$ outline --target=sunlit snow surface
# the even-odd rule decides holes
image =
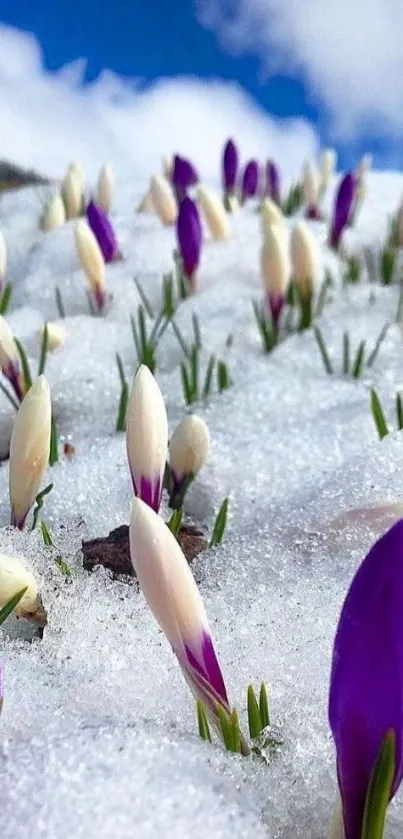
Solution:
[[[132,277],[139,278],[156,310],[161,297],[162,273],[171,270],[174,234],[151,215],[134,214],[141,194],[127,179],[118,185],[114,219],[125,259],[106,268],[108,288],[113,297],[105,318],[89,316],[84,279],[74,250],[73,223],[46,235],[37,230],[41,209],[36,194],[25,191],[1,198],[0,222],[9,250],[9,279],[14,285],[13,307],[7,318],[34,362],[38,356],[36,332],[43,319],[56,320],[54,286],[60,286],[68,315],[66,345],[50,355],[47,369],[60,436],[74,445],[76,454],[48,471],[54,486],[43,513],[59,551],[72,567],[72,581],[66,583],[38,532],[18,534],[8,528],[8,465],[1,464],[0,551],[28,556],[39,577],[49,622],[42,640],[25,641],[11,620],[1,635],[1,654],[4,665],[5,701],[0,723],[0,834],[5,839],[32,836],[50,839],[166,839],[320,839],[328,835],[336,789],[333,747],[327,723],[327,701],[331,648],[340,607],[355,569],[375,539],[394,520],[390,512],[349,514],[349,510],[391,504],[403,498],[403,447],[400,433],[379,442],[369,408],[369,388],[374,383],[392,420],[396,390],[403,389],[403,337],[401,325],[392,324],[374,367],[358,381],[326,375],[311,331],[289,339],[270,356],[263,356],[250,300],[262,294],[258,269],[259,217],[251,207],[232,220],[233,236],[225,244],[206,241],[199,276],[199,294],[181,305],[175,318],[186,340],[192,341],[192,311],[200,317],[204,364],[213,352],[228,363],[234,387],[194,409],[207,420],[213,441],[210,459],[188,496],[187,514],[207,532],[225,495],[231,496],[231,516],[222,546],[201,555],[193,565],[204,598],[231,697],[244,717],[247,682],[269,683],[272,723],[281,727],[284,745],[268,767],[257,760],[228,756],[219,745],[202,744],[197,735],[193,705],[169,647],[133,582],[114,581],[102,568],[89,575],[82,570],[81,540],[105,534],[128,519],[131,490],[123,436],[114,432],[119,395],[115,354],[119,351],[130,379],[137,368],[129,320],[140,300]],[[395,319],[398,288],[369,287],[365,281],[359,288],[335,289],[319,323],[334,359],[340,366],[342,333],[349,330],[353,347],[365,338],[372,347],[385,321]],[[388,214],[396,210],[403,184],[401,175],[373,175],[356,229],[347,233],[346,244],[358,252],[363,244],[379,248],[384,239]],[[183,354],[170,328],[159,346],[157,377],[166,401],[171,432],[185,412],[178,366]],[[338,282],[338,263],[325,246],[326,226],[313,224],[322,246],[322,270],[329,266]],[[403,807],[399,800],[390,807],[388,838],[402,835]],[[4,449],[13,413],[3,398],[0,404],[0,439]]]

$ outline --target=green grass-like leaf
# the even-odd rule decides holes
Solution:
[[[218,360],[217,363],[217,385],[219,393],[220,393],[227,389],[232,385],[231,381],[226,363],[224,361]]]
[[[126,429],[126,422],[127,410],[129,395],[129,387],[126,379],[122,362],[119,354],[116,354],[116,359],[121,387],[121,392],[119,401],[118,412],[116,423],[116,432],[124,432]]]
[[[15,609],[27,590],[28,587],[26,586],[12,597],[0,610],[0,626],[4,623],[9,616]]]
[[[211,742],[211,736],[207,716],[202,702],[198,700],[196,704],[199,736],[203,740]]]
[[[19,409],[19,403],[4,385],[0,380],[0,389],[9,401],[15,410],[18,411]]]
[[[57,285],[55,288],[55,297],[56,305],[59,316],[59,317],[64,319],[66,317],[66,313],[64,303],[60,289]]]
[[[395,269],[397,250],[393,248],[391,248],[387,245],[381,252],[380,261],[380,271],[381,281],[383,285],[388,285],[392,283]]]
[[[274,328],[271,320],[265,312],[263,307],[258,304],[257,301],[252,301],[253,310],[258,329],[261,337],[263,352],[268,353],[272,351],[278,342],[278,331]]]
[[[45,520],[42,519],[41,522],[40,527],[41,525],[41,531],[44,544],[48,547],[54,546],[54,544],[50,533],[46,524]]]
[[[390,323],[386,322],[383,327],[381,331],[375,344],[374,348],[368,358],[366,364],[367,368],[372,367],[376,359],[381,347],[384,340],[390,327]]]
[[[267,728],[270,724],[269,706],[268,699],[267,689],[265,684],[266,683],[262,682],[260,688],[259,700],[259,704],[260,716],[262,725],[262,729]]]
[[[45,322],[42,338],[40,352],[40,356],[38,366],[38,371],[37,375],[39,376],[43,374],[45,370],[47,358],[49,343],[48,326]]]
[[[27,392],[32,385],[32,378],[28,361],[27,356],[23,347],[19,340],[16,338],[14,338],[15,343],[17,348],[21,363],[22,372],[24,383],[25,389]]]
[[[33,512],[33,522],[31,528],[32,532],[36,527],[40,510],[43,508],[44,502],[45,497],[52,491],[53,487],[53,483],[47,485],[43,490],[38,493],[35,500],[36,506]]]
[[[212,535],[210,540],[209,547],[212,547],[216,545],[220,544],[223,538],[227,522],[228,510],[229,503],[229,499],[227,496],[222,503],[218,512],[213,528]]]
[[[134,276],[134,282],[145,310],[150,318],[153,319],[154,317],[154,312],[151,304],[143,288],[138,279]]]
[[[211,355],[208,362],[206,370],[202,392],[203,399],[207,400],[210,394],[213,377],[214,368],[216,360],[215,355]]]
[[[382,439],[389,434],[389,430],[379,397],[375,389],[371,387],[370,396],[370,403],[371,411],[380,439]]]
[[[7,283],[4,288],[1,294],[0,301],[0,314],[5,315],[9,308],[11,300],[13,288],[11,283]]]
[[[403,402],[402,397],[400,393],[396,393],[396,412],[397,426],[398,430],[402,430],[403,428]]]
[[[59,460],[58,441],[56,422],[54,415],[52,410],[51,427],[50,449],[49,458],[49,465],[52,466],[56,464]]]
[[[395,733],[391,728],[386,734],[383,740],[372,771],[366,797],[361,835],[361,839],[383,839],[386,811],[390,800],[395,770]]]
[[[250,738],[253,739],[259,736],[263,727],[262,724],[259,706],[252,684],[249,684],[247,692],[247,700],[248,722]]]
[[[180,508],[174,510],[169,521],[167,525],[170,530],[175,537],[177,537],[181,527],[182,523],[184,510],[182,505]]]
[[[353,364],[352,371],[352,377],[358,379],[362,373],[364,362],[364,358],[366,342],[362,341],[359,346],[357,352],[355,360]]]
[[[315,326],[313,330],[314,336],[318,346],[322,360],[323,364],[328,375],[333,375],[334,371],[330,356],[327,350],[326,346],[321,330]]]

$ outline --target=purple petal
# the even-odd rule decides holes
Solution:
[[[305,217],[310,220],[315,220],[320,221],[322,218],[321,213],[318,207],[312,205],[307,207],[305,213]]]
[[[192,163],[187,159],[175,154],[174,159],[172,178],[172,182],[174,186],[179,192],[186,193],[188,188],[198,183],[199,179],[198,173]]]
[[[334,645],[329,704],[329,719],[337,751],[337,770],[342,801],[346,839],[360,839],[366,795],[372,769],[383,739],[389,728],[395,732],[395,772],[392,796],[396,792],[403,775],[403,520],[399,520],[373,547],[356,573],[342,609]]]
[[[132,474],[132,480],[134,492],[136,496],[149,506],[157,513],[158,513],[160,507],[162,494],[162,486],[160,477],[153,481],[148,478],[141,476],[140,480],[135,481],[135,479]]]
[[[229,193],[233,192],[236,183],[238,168],[238,153],[237,148],[233,140],[229,139],[224,147],[222,164],[223,176],[223,186],[225,192]]]
[[[252,160],[247,163],[243,174],[242,185],[242,198],[244,201],[246,197],[252,197],[257,193],[259,175],[258,164],[255,160]]]
[[[330,240],[331,246],[337,248],[344,228],[348,223],[354,200],[356,191],[356,178],[354,174],[350,172],[345,175],[340,184],[336,197]]]
[[[203,630],[201,649],[201,660],[198,660],[190,648],[185,645],[185,650],[188,661],[191,666],[202,678],[206,680],[213,690],[214,693],[218,695],[223,703],[228,705],[228,698],[223,678],[215,652],[211,636]]]
[[[3,373],[10,383],[16,395],[18,400],[21,402],[24,397],[25,393],[25,389],[23,380],[20,368],[18,362],[10,361],[7,367],[3,367]]]
[[[199,213],[196,204],[187,196],[180,204],[177,222],[177,239],[180,253],[182,258],[185,275],[191,280],[199,264],[202,240],[202,231]]]
[[[87,216],[88,222],[97,240],[103,255],[105,262],[111,262],[118,256],[118,246],[116,236],[112,225],[107,215],[103,209],[97,206],[94,202],[90,202],[87,207]]]
[[[273,324],[276,330],[278,328],[280,316],[285,303],[285,296],[280,293],[275,293],[267,292],[267,302],[271,315]]]
[[[280,190],[280,174],[278,168],[273,161],[268,161],[266,168],[266,192],[269,197],[276,203],[280,205],[281,201]]]

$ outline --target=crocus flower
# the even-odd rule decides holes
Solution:
[[[285,218],[279,207],[275,204],[273,200],[269,198],[265,198],[262,203],[261,208],[261,220],[263,237],[265,238],[272,225],[279,225],[285,227],[286,223]]]
[[[234,194],[237,179],[238,167],[238,150],[233,140],[229,139],[225,145],[223,152],[222,163],[222,175],[224,196],[229,197]]]
[[[130,546],[132,562],[144,596],[154,616],[169,642],[178,660],[185,678],[194,696],[203,703],[212,724],[217,725],[217,704],[229,714],[230,710],[226,688],[216,654],[203,602],[189,566],[177,541],[162,519],[139,499],[133,499],[130,526]],[[248,744],[243,740],[243,753],[249,754]]]
[[[21,401],[25,393],[25,385],[21,370],[19,355],[12,331],[4,317],[0,314],[0,366],[4,375],[9,381],[19,401]]]
[[[175,430],[169,443],[169,458],[170,476],[172,484],[171,501],[180,494],[185,484],[188,486],[198,473],[206,461],[209,453],[210,445],[210,436],[208,428],[204,420],[195,415],[187,415],[180,423]]]
[[[191,291],[195,291],[195,274],[199,264],[202,241],[202,229],[198,210],[196,205],[192,199],[186,196],[180,204],[176,230],[178,245],[183,265],[183,269]]]
[[[301,297],[305,298],[311,295],[317,282],[318,274],[318,244],[316,239],[307,225],[303,220],[296,223],[292,231],[291,238],[291,249],[292,277]]]
[[[174,224],[177,218],[178,211],[176,199],[170,184],[163,176],[152,176],[150,183],[150,194],[153,207],[163,224],[168,225]]]
[[[186,195],[188,189],[198,183],[199,179],[198,173],[192,163],[187,159],[176,154],[175,154],[173,162],[172,179],[172,183],[175,190],[178,201],[181,201]]]
[[[72,166],[68,171],[61,185],[61,193],[65,209],[66,218],[70,219],[78,217],[81,213],[83,205],[83,182],[80,170],[76,167]]]
[[[25,561],[19,557],[0,554],[0,609],[19,592],[25,588],[27,589],[15,608],[14,613],[18,618],[22,617],[35,620],[42,623],[44,612],[40,600],[37,581],[32,573],[28,568]]]
[[[41,374],[31,386],[23,400],[14,421],[11,437],[10,450],[10,463],[9,486],[11,513],[11,523],[22,530],[28,514],[37,496],[49,459],[51,428],[51,402],[49,385],[45,377]]]
[[[360,839],[367,792],[371,774],[385,736],[389,732],[393,732],[395,740],[395,765],[391,796],[395,795],[403,776],[403,564],[403,520],[400,520],[374,545],[362,563],[352,582],[341,612],[334,644],[329,703],[329,719],[337,754],[337,772],[342,804],[345,839]]]
[[[272,224],[266,231],[265,239],[261,249],[261,272],[266,294],[267,303],[271,314],[273,325],[277,330],[280,317],[285,302],[287,290],[289,284],[290,274],[288,251],[288,230],[283,226]]]
[[[355,197],[356,187],[356,179],[353,173],[349,172],[342,179],[337,192],[330,235],[330,241],[331,247],[337,249],[345,226],[348,224]]]
[[[212,189],[204,185],[199,185],[197,192],[198,198],[210,232],[212,236],[215,240],[221,240],[227,238],[230,234],[230,225],[222,202]]]
[[[162,394],[153,375],[145,365],[141,365],[135,377],[128,405],[126,436],[126,442],[128,461],[135,495],[158,512],[161,501],[163,482],[168,450],[168,426],[165,406]]]
[[[110,212],[113,204],[114,182],[114,174],[111,162],[103,165],[100,171],[98,179],[96,195],[96,204],[106,212]]]
[[[46,322],[48,341],[48,345],[47,343],[48,350],[52,351],[60,347],[65,343],[66,337],[66,331],[59,323]],[[39,344],[42,345],[43,338],[45,327],[43,324],[38,330],[37,335]]]
[[[86,213],[89,225],[96,238],[106,264],[117,259],[119,255],[117,239],[112,225],[106,213],[102,208],[97,206],[92,200],[88,205]]]
[[[136,213],[151,213],[155,211],[151,193],[151,188],[145,194],[141,200],[137,208]]]
[[[6,272],[7,264],[7,252],[6,243],[3,235],[0,230],[0,291],[3,285]]]
[[[174,155],[170,154],[162,157],[162,171],[165,178],[170,181],[172,180],[172,175],[174,164]]]
[[[76,223],[75,236],[76,245],[80,261],[89,283],[98,311],[103,311],[106,301],[105,267],[104,258],[96,237],[86,221],[81,220]]]
[[[303,179],[303,185],[304,197],[306,206],[305,215],[308,219],[316,220],[320,220],[321,216],[318,204],[319,202],[319,190],[320,186],[319,173],[314,165],[310,163],[307,163],[304,168]]]
[[[320,192],[322,196],[329,184],[331,178],[334,173],[337,161],[337,155],[334,149],[330,148],[323,150],[320,163]]]
[[[47,203],[41,220],[41,228],[45,231],[56,229],[64,224],[66,220],[66,215],[65,206],[61,194],[58,192],[52,196]]]
[[[266,188],[265,193],[274,203],[280,206],[281,202],[280,173],[278,168],[274,162],[270,160],[266,165]]]
[[[246,164],[243,175],[242,182],[242,203],[248,198],[255,196],[258,188],[259,173],[258,164],[255,160],[251,160]]]

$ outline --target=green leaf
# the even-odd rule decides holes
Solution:
[[[325,344],[325,342],[321,330],[315,326],[313,330],[314,336],[318,346],[320,353],[326,372],[331,376],[334,372],[331,360]]]
[[[394,273],[396,258],[397,251],[393,248],[387,246],[381,251],[380,270],[382,283],[385,285],[388,285],[392,283]]]
[[[19,404],[15,398],[13,396],[3,384],[0,380],[0,389],[7,398],[17,412],[19,409]]]
[[[352,371],[352,378],[359,378],[362,372],[363,367],[364,363],[364,357],[366,341],[362,341],[359,346],[353,366]]]
[[[167,525],[170,530],[175,537],[177,537],[181,527],[183,516],[183,511],[184,513],[183,506],[179,508],[174,510],[169,521]]]
[[[361,839],[382,839],[384,832],[384,827],[386,812],[391,797],[395,768],[395,732],[390,729],[386,734],[383,740],[372,771],[366,798],[361,835]]]
[[[50,547],[54,545],[51,535],[46,524],[45,520],[41,519],[41,530],[43,541],[45,545],[45,546]]]
[[[328,289],[326,282],[323,282],[320,289],[315,310],[314,318],[318,318],[322,315],[326,300]]]
[[[396,393],[396,410],[397,426],[398,430],[402,430],[403,428],[403,402],[402,397],[400,393]]]
[[[0,314],[5,315],[9,307],[11,301],[12,291],[13,291],[11,283],[7,283],[4,287],[0,299]]]
[[[201,739],[207,741],[211,742],[211,736],[207,716],[202,702],[199,699],[196,704],[197,712],[197,716],[199,735]]]
[[[207,399],[209,396],[211,388],[213,374],[215,362],[216,360],[214,355],[211,355],[206,369],[205,377],[203,386],[202,395],[203,399]]]
[[[32,532],[36,527],[40,510],[41,510],[44,504],[44,498],[52,491],[53,487],[53,482],[45,487],[42,491],[38,493],[35,500],[36,506],[33,512],[33,523],[31,529]]]
[[[216,711],[218,718],[220,731],[222,736],[223,741],[227,751],[234,752],[234,743],[233,732],[230,718],[226,711],[222,707],[221,705],[217,704],[216,707]]]
[[[193,400],[193,395],[187,369],[185,363],[181,362],[180,368],[182,385],[185,401],[186,404],[188,405],[192,404]]]
[[[175,488],[172,480],[169,480],[169,488],[168,486],[170,492],[169,505],[173,510],[178,510],[183,507],[185,496],[191,484],[193,483],[195,476],[193,473],[189,473],[186,477],[182,482],[179,488]],[[167,465],[169,470],[168,463]]]
[[[230,722],[232,733],[233,749],[234,753],[241,753],[241,734],[239,724],[239,720],[237,712],[235,708],[231,712]]]
[[[0,625],[2,625],[9,616],[14,610],[26,592],[28,587],[26,586],[11,598],[0,610]]]
[[[145,292],[138,279],[135,276],[133,279],[139,294],[141,300],[147,313],[151,319],[155,318],[152,306]]]
[[[71,577],[71,569],[67,562],[66,562],[60,555],[55,558],[55,563],[63,574],[67,577]]]
[[[199,353],[198,349],[196,345],[192,345],[190,352],[190,365],[192,386],[194,398],[194,401],[196,401],[198,397],[199,391]]]
[[[43,374],[45,370],[46,363],[48,351],[49,342],[48,327],[47,322],[45,322],[40,351],[40,355],[38,367],[38,371],[37,375],[39,376]]]
[[[219,393],[220,393],[227,389],[231,386],[231,381],[226,363],[220,360],[217,363],[217,385]]]
[[[14,338],[15,342],[19,355],[21,363],[23,379],[24,379],[25,390],[28,391],[32,384],[32,379],[29,366],[28,360],[24,349],[22,345],[17,338]]]
[[[171,324],[172,328],[180,346],[185,357],[189,358],[190,354],[189,349],[181,333],[174,320],[171,320]]]
[[[379,397],[375,389],[371,387],[370,396],[370,402],[371,412],[379,435],[380,439],[382,439],[389,434],[389,430]]]
[[[380,333],[376,342],[373,350],[368,359],[366,363],[367,368],[371,367],[374,363],[384,340],[390,327],[390,323],[386,322],[383,327]]]
[[[265,684],[263,681],[261,684],[259,698],[259,703],[260,715],[263,729],[267,728],[270,724],[270,720],[268,698],[267,689]]]
[[[350,340],[349,335],[346,331],[343,335],[343,374],[348,375],[350,371]]]
[[[257,700],[252,684],[249,684],[247,692],[247,704],[248,718],[249,732],[251,739],[257,738],[261,732],[263,726],[262,725],[259,706]]]
[[[194,334],[195,345],[199,351],[202,345],[201,333],[199,320],[196,314],[192,312],[192,322]]]
[[[51,437],[50,442],[49,465],[51,466],[55,465],[59,461],[58,444],[58,440],[56,422],[52,410],[51,425]]]
[[[56,305],[60,318],[65,318],[66,316],[65,308],[61,292],[59,287],[57,285],[55,288],[55,295]]]
[[[139,363],[141,363],[140,361],[141,355],[139,338],[138,335],[135,320],[133,315],[130,315],[130,320],[132,332],[133,339],[137,356]]]
[[[116,360],[121,386],[121,392],[119,401],[118,412],[116,423],[116,432],[124,432],[126,429],[126,419],[129,394],[129,387],[126,379],[122,362],[119,354],[116,354]]]
[[[213,528],[212,535],[210,540],[209,547],[212,547],[221,543],[224,533],[226,527],[228,511],[229,499],[227,496],[224,500],[218,512]]]

